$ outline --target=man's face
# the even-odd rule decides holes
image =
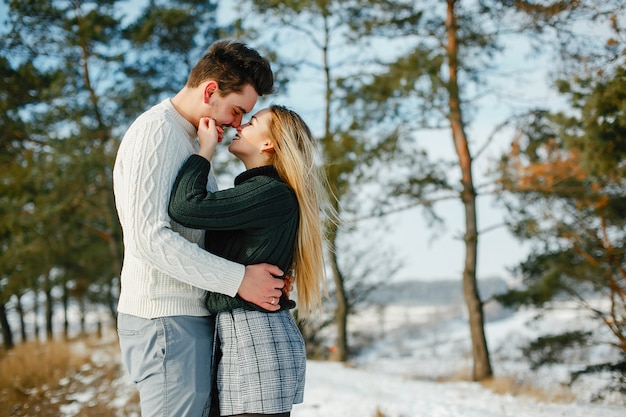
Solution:
[[[203,116],[215,119],[217,126],[222,128],[230,126],[236,128],[241,124],[243,116],[251,111],[255,105],[258,98],[258,95],[253,87],[247,84],[240,93],[231,93],[222,97],[217,89],[210,94],[208,102],[208,108]]]

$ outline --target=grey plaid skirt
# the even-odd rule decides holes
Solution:
[[[270,414],[288,412],[292,409],[292,405],[303,402],[303,396],[305,381],[306,353],[303,338],[289,310],[271,313],[240,309],[219,313],[216,319],[216,330],[221,349],[221,355],[217,367],[217,386],[220,414],[224,416],[246,413]]]

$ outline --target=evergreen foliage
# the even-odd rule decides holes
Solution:
[[[501,182],[512,228],[519,237],[536,243],[527,259],[518,266],[517,271],[523,279],[523,286],[497,298],[507,305],[531,304],[548,307],[556,301],[572,300],[588,312],[602,325],[599,332],[608,336],[593,335],[596,339],[609,338],[611,344],[626,356],[626,216],[626,180],[624,144],[624,121],[626,117],[626,72],[621,65],[601,75],[561,83],[561,90],[568,98],[573,111],[566,113],[535,112],[520,125],[521,134],[509,153],[501,161]],[[544,346],[555,342],[557,351],[563,336],[572,341],[578,337],[581,343],[590,337],[586,334],[571,333],[536,342]],[[538,360],[536,367],[549,362]]]
[[[129,123],[144,110],[184,86],[189,70],[209,44],[231,29],[219,27],[215,21],[216,1],[152,1],[135,10],[124,1],[59,1],[30,0],[9,2],[5,31],[0,32],[0,131],[2,136],[0,162],[0,306],[16,306],[20,327],[25,325],[24,315],[40,311],[40,302],[44,302],[48,337],[52,332],[52,316],[57,309],[63,310],[65,320],[63,332],[68,333],[67,309],[76,304],[83,318],[90,312],[115,314],[122,254],[121,234],[112,195],[112,167],[118,144]],[[6,318],[0,316],[5,345],[10,347],[12,331]],[[26,294],[35,303],[30,311],[24,311],[22,301]],[[35,337],[38,330],[19,328],[20,335]]]

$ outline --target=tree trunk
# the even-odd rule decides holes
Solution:
[[[86,298],[85,296],[81,296],[78,301],[79,305],[80,328],[80,332],[81,336],[83,336],[87,334],[86,322],[86,317],[87,307]]]
[[[337,331],[335,349],[331,354],[330,359],[337,361],[346,361],[348,357],[347,328],[348,306],[347,296],[344,283],[344,278],[339,268],[336,252],[336,245],[338,225],[334,224],[329,224],[331,229],[328,233],[329,237],[329,258],[335,286],[335,299],[336,303],[335,320]],[[330,69],[328,56],[329,34],[330,32],[328,18],[327,16],[323,19],[324,23],[324,40],[322,49],[322,53],[325,83],[325,133],[324,138],[327,149],[332,147],[333,137],[331,130],[331,110],[332,94]],[[339,211],[339,205],[337,201],[334,205],[335,210]],[[333,190],[333,195],[338,196],[340,195],[337,190]],[[330,183],[337,178],[329,178]]]
[[[335,296],[336,308],[335,312],[336,336],[336,341],[334,349],[331,353],[330,359],[336,361],[346,361],[348,357],[347,326],[348,305],[343,276],[340,271],[337,260],[335,245],[337,233],[337,226],[333,225],[330,233],[329,248],[331,269],[335,286]]]
[[[45,322],[46,336],[47,340],[53,340],[53,301],[51,284],[50,279],[50,273],[44,275],[44,284],[45,306]]]
[[[16,310],[18,314],[18,317],[20,329],[21,341],[24,342],[27,340],[27,336],[25,324],[25,314],[21,299],[22,295],[17,293],[16,298]]]
[[[67,279],[65,276],[62,280],[62,294],[63,316],[63,335],[65,340],[69,340],[69,319],[68,315],[69,303],[69,291],[68,286]]]
[[[455,149],[458,157],[462,175],[462,186],[461,199],[463,203],[465,214],[465,261],[463,275],[463,291],[468,310],[473,354],[473,366],[472,379],[476,381],[485,379],[492,376],[492,370],[484,330],[484,323],[483,308],[478,291],[476,277],[477,254],[478,242],[476,207],[476,192],[473,184],[472,169],[472,160],[464,128],[458,82],[458,60],[457,23],[455,7],[457,0],[447,0],[447,17],[446,22],[447,44],[447,51],[449,62],[449,117]]]
[[[6,312],[6,307],[5,303],[0,303],[0,326],[2,333],[3,343],[4,347],[8,350],[13,348],[14,346],[13,334],[10,326]]]
[[[118,294],[120,290],[119,285],[119,278],[117,280],[117,286],[114,286],[115,279],[113,277],[120,277],[121,271],[121,252],[118,247],[118,243],[113,232],[113,228],[117,227],[117,217],[107,216],[107,221],[109,225],[109,230],[110,230],[107,241],[112,261],[111,267],[112,267],[112,279],[107,284],[107,304],[112,318],[115,322],[117,315],[117,296],[114,292]],[[115,207],[113,202],[109,207]]]
[[[33,321],[34,325],[33,332],[36,343],[40,340],[40,333],[41,329],[39,324],[40,310],[41,306],[39,302],[39,291],[38,289],[35,293],[35,295],[33,309],[34,320]]]

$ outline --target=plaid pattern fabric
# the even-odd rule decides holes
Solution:
[[[292,405],[303,402],[306,359],[304,340],[290,312],[286,310],[270,313],[240,309],[236,309],[232,311],[219,313],[217,317],[217,331],[220,342],[222,356],[218,364],[217,381],[220,415],[230,415],[248,413],[270,414],[287,412],[292,409]]]

